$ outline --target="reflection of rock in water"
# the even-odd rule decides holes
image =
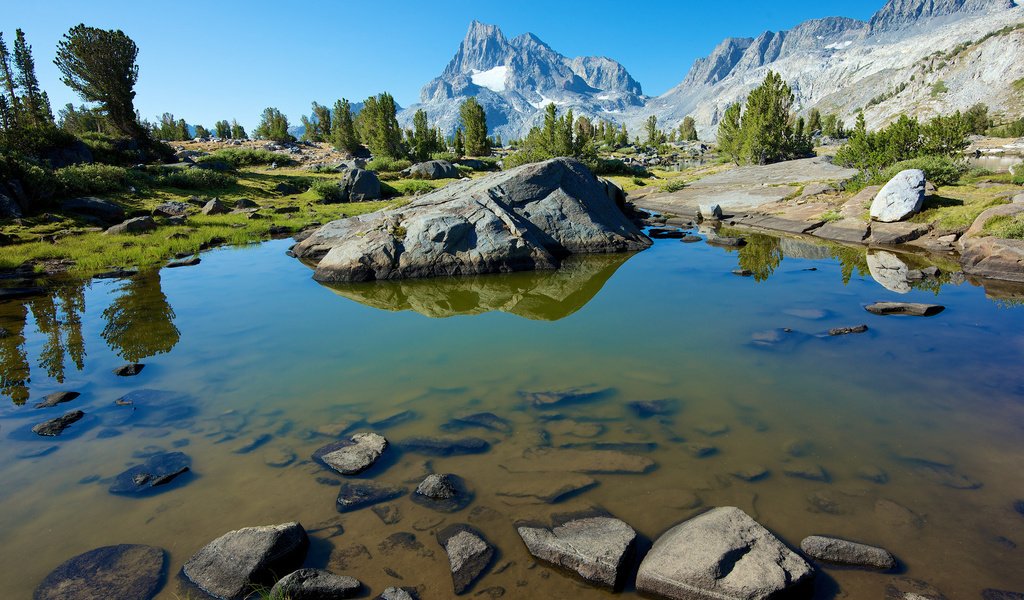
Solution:
[[[896,255],[890,252],[882,251],[869,251],[867,255],[867,262],[870,274],[875,281],[887,289],[896,293],[905,294],[912,290],[908,279],[909,267]]]
[[[632,255],[626,254],[576,256],[566,259],[558,270],[451,278],[439,278],[351,284],[335,284],[327,286],[341,296],[378,309],[393,311],[411,310],[432,318],[444,318],[459,315],[470,315],[496,311],[511,313],[528,319],[553,321],[568,317],[592,300],[612,275]]]
[[[786,237],[782,237],[780,241],[780,246],[782,253],[785,257],[792,258],[816,260],[827,260],[833,257],[833,253],[827,244],[818,244],[802,240]]]
[[[120,290],[121,294],[102,312],[107,324],[102,332],[102,336],[114,351],[124,359],[133,362],[159,354],[168,352],[177,344],[180,334],[174,323],[175,314],[161,288],[159,271],[154,270],[125,281]]]

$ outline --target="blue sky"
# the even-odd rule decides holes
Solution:
[[[280,107],[294,123],[309,110],[311,100],[328,103],[341,96],[357,101],[380,91],[390,91],[403,107],[417,101],[420,87],[442,71],[456,50],[472,18],[498,25],[509,38],[529,30],[565,56],[604,55],[619,60],[652,96],[662,93],[681,81],[694,60],[709,53],[725,36],[757,36],[761,31],[787,29],[808,18],[839,15],[867,19],[885,0],[788,1],[734,0],[727,2],[592,1],[584,3],[520,0],[497,2],[452,0],[442,3],[407,1],[318,2],[240,1],[229,0],[172,4],[148,1],[62,0],[0,0],[4,38],[11,47],[15,29],[21,26],[34,50],[39,78],[56,108],[79,100],[62,84],[52,63],[57,42],[65,31],[77,23],[124,30],[140,48],[136,107],[150,120],[166,111],[209,128],[217,118],[236,119],[251,128],[265,106]]]

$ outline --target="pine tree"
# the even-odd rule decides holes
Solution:
[[[210,131],[205,128],[204,126],[200,125],[195,125],[195,138],[210,138]]]
[[[821,112],[816,108],[812,108],[808,115],[807,127],[809,136],[813,136],[822,132]]]
[[[695,121],[692,116],[686,116],[683,120],[679,127],[679,139],[686,141],[694,141],[698,140],[698,136]]]
[[[718,129],[717,140],[718,150],[721,155],[728,158],[734,162],[739,163],[740,159],[741,131],[740,132],[741,120],[741,107],[739,102],[731,105],[727,108],[719,125]]]
[[[463,157],[465,154],[465,149],[463,133],[461,128],[457,128],[455,133],[453,146],[454,154],[458,157]]]
[[[646,121],[645,127],[647,138],[647,144],[651,146],[657,146],[659,142],[660,133],[658,129],[656,115],[650,115]]]
[[[629,138],[627,129],[625,124],[623,123],[619,132],[616,137],[615,144],[617,148],[625,147],[629,145]]]
[[[3,89],[0,92],[6,94],[4,106],[7,114],[7,129],[13,129],[17,127],[18,121],[19,104],[16,89],[16,84],[10,61],[10,56],[6,44],[3,39],[3,35],[0,31],[0,85]]]
[[[285,142],[292,141],[295,139],[288,133],[289,123],[287,117],[279,110],[273,107],[268,107],[263,111],[260,124],[255,131],[255,135],[259,138],[271,140],[278,142]]]
[[[355,120],[355,128],[361,139],[369,148],[374,157],[401,158],[405,154],[402,142],[402,131],[397,122],[396,113],[396,105],[392,96],[387,92],[367,98],[362,109]]]
[[[220,120],[215,123],[215,134],[217,138],[223,139],[227,139],[231,137],[231,128],[229,123],[225,120]]]
[[[484,109],[474,97],[470,97],[460,105],[460,117],[464,131],[465,150],[469,156],[485,156],[490,154],[490,149],[487,137],[487,130],[486,115]]]
[[[54,123],[49,109],[48,102],[41,91],[35,72],[35,67],[30,45],[26,42],[22,29],[17,29],[14,50],[14,63],[18,72],[15,83],[23,92],[22,109],[29,122],[37,126]]]
[[[236,120],[232,120],[231,129],[231,138],[234,139],[243,140],[248,138],[247,134],[244,128]]]
[[[354,153],[359,149],[359,142],[356,136],[350,102],[344,98],[335,102],[332,118],[331,141],[334,147],[339,150]]]
[[[429,125],[427,113],[421,109],[414,114],[413,123],[414,128],[410,137],[411,145],[410,150],[416,160],[421,161],[427,160],[430,156],[432,152],[436,151],[434,132]]]

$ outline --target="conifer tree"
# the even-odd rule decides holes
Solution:
[[[486,113],[475,97],[470,97],[460,105],[460,117],[464,131],[465,150],[468,155],[475,156],[485,156],[490,154],[490,150],[487,135]]]
[[[356,136],[350,102],[343,98],[335,102],[332,118],[331,141],[336,149],[353,153],[359,149],[359,141]]]

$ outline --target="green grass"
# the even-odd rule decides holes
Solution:
[[[270,165],[275,163],[279,166],[289,166],[295,164],[295,160],[283,154],[262,149],[242,148],[225,148],[196,159],[196,162],[217,161],[225,161],[237,169],[242,167],[262,165]]]
[[[671,193],[679,191],[685,188],[687,184],[681,178],[676,178],[668,182],[661,186],[662,191]]]
[[[985,224],[983,228],[983,232],[989,235],[1005,239],[1024,240],[1024,215],[1018,214],[1013,216],[1007,215],[1002,215],[991,218]]]
[[[822,214],[820,218],[827,223],[835,222],[841,220],[842,220],[843,216],[839,211],[835,210],[828,210]]]
[[[935,223],[941,229],[951,230],[969,227],[984,210],[996,206],[1009,203],[1005,196],[1006,190],[1012,188],[1000,186],[987,188],[980,188],[968,185],[959,185],[939,188],[936,194],[926,197],[921,212],[910,220],[917,223]]]

